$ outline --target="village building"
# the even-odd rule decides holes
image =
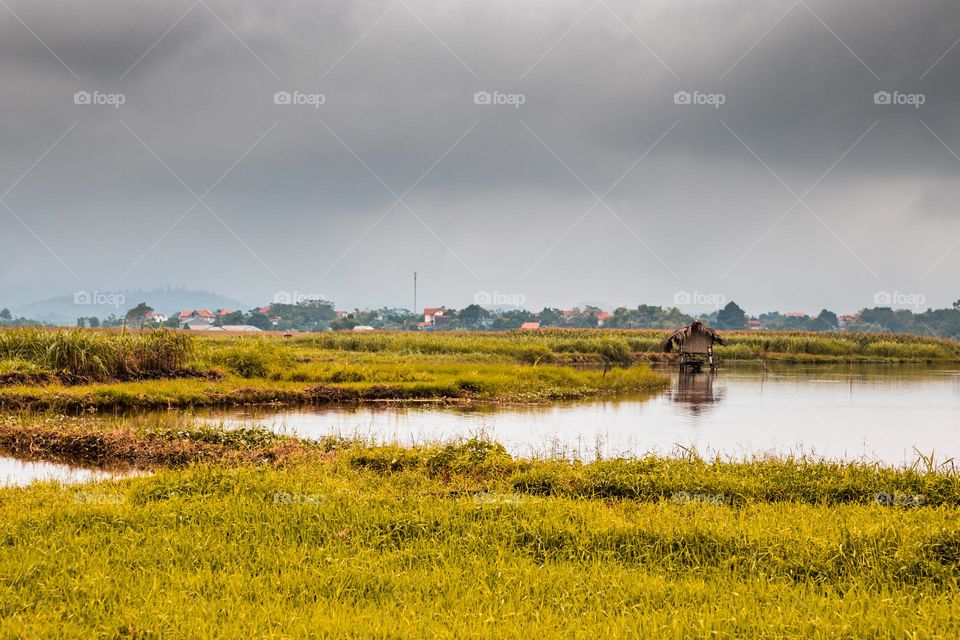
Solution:
[[[423,323],[427,325],[436,325],[449,320],[449,318],[446,314],[448,313],[445,307],[441,307],[437,308],[424,308],[424,316]]]
[[[194,310],[185,310],[180,312],[178,318],[180,328],[193,328],[194,326],[211,325],[216,321],[216,316],[208,310],[204,309],[198,309]]]
[[[229,325],[217,326],[202,324],[188,324],[185,328],[192,331],[213,332],[236,332],[240,333],[251,332],[262,332],[262,329],[251,325]]]

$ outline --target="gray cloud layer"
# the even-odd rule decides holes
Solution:
[[[280,290],[322,293],[345,305],[410,304],[410,275],[421,272],[421,302],[461,306],[482,290],[524,294],[529,305],[652,302],[671,305],[676,291],[719,293],[757,311],[772,307],[847,310],[872,304],[875,291],[921,292],[936,307],[960,297],[954,277],[960,261],[958,94],[960,6],[951,1],[757,2],[508,2],[230,3],[4,2],[0,9],[0,146],[0,195],[28,169],[0,206],[0,295],[16,302],[79,289],[133,288],[180,282],[255,301]],[[273,104],[275,91],[323,93],[321,107]],[[124,94],[122,107],[73,104],[76,91]],[[473,104],[475,91],[521,93],[522,106]],[[874,104],[877,90],[924,95],[923,106]],[[722,106],[674,104],[677,91],[724,94]],[[70,131],[30,170],[31,166],[66,130]]]

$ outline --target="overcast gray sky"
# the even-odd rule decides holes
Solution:
[[[954,0],[615,1],[611,0],[334,2],[187,0],[134,2],[0,0],[0,302],[21,303],[83,289],[105,291],[181,283],[257,302],[283,291],[326,295],[342,307],[411,304],[411,273],[420,272],[420,305],[465,306],[480,292],[522,295],[527,307],[685,302],[733,299],[754,313],[769,309],[849,311],[873,305],[878,293],[922,296],[924,306],[947,306],[959,297],[960,237],[960,5]],[[304,104],[275,104],[275,93],[285,91]]]

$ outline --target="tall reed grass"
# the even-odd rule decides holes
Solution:
[[[161,377],[184,369],[193,358],[193,341],[189,336],[170,331],[160,330],[121,334],[78,329],[68,330],[49,330],[37,328],[19,328],[0,331],[0,361],[29,363],[41,369],[61,375],[97,382],[136,379],[142,377]]]

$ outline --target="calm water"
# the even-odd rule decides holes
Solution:
[[[0,456],[0,486],[24,486],[37,481],[53,480],[66,484],[78,483],[107,478],[115,475],[104,470],[90,469],[62,464],[40,461],[25,461],[13,458]]]
[[[406,443],[437,441],[480,434],[492,437],[519,455],[544,454],[592,457],[598,451],[607,456],[650,452],[671,453],[679,446],[694,447],[703,455],[718,453],[734,457],[801,452],[834,459],[864,459],[897,466],[917,459],[914,449],[941,459],[960,456],[960,369],[910,366],[844,365],[827,366],[769,365],[762,367],[727,367],[714,374],[674,375],[671,391],[616,400],[517,408],[447,409],[434,406],[301,410],[270,412],[236,411],[206,415],[210,421],[224,421],[227,426],[263,426],[276,431],[309,438],[335,434]]]

